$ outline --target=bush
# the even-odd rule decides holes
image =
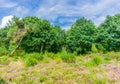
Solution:
[[[33,66],[37,64],[37,60],[35,58],[27,57],[25,59],[25,66]]]
[[[93,64],[94,65],[98,65],[102,63],[103,61],[103,59],[99,56],[94,56],[91,61]]]
[[[7,84],[5,82],[1,77],[0,80],[0,84]]]
[[[106,50],[105,49],[102,45],[98,44],[100,45],[97,45],[98,52],[103,52],[104,54]]]
[[[8,53],[5,47],[0,47],[0,56],[6,55]]]
[[[63,52],[61,52],[60,56],[63,61],[69,63],[75,62],[75,55],[71,53]]]
[[[1,57],[0,58],[0,64],[8,64],[9,62],[8,57],[7,56],[3,56]]]
[[[37,64],[37,62],[43,59],[43,55],[38,53],[29,53],[31,54],[26,54],[24,57],[25,65],[28,66],[35,66],[33,65]]]
[[[115,60],[120,61],[120,52],[116,52],[112,51],[107,53],[104,55],[110,59],[117,59]]]
[[[93,53],[97,53],[98,51],[95,45],[96,44],[92,44],[91,50]]]
[[[103,63],[103,59],[99,56],[94,56],[92,59],[86,62],[85,61],[85,66],[89,66],[87,67],[91,66],[95,66]]]
[[[53,53],[51,52],[45,52],[45,54],[44,55],[53,59],[57,56]]]

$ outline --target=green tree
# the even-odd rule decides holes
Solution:
[[[65,41],[66,35],[64,30],[63,30],[58,26],[53,26],[52,30],[53,38],[52,37],[53,41],[53,45],[52,43],[51,47],[49,51],[57,53],[57,52],[62,50],[63,47],[65,47]]]
[[[67,50],[69,50],[71,52],[77,51],[75,52],[80,53],[86,53],[91,50],[91,46],[93,42],[94,43],[95,38],[94,37],[96,30],[96,29],[93,23],[89,20],[88,20],[83,17],[83,18],[76,20],[75,24],[74,22],[71,28],[70,29],[69,31],[68,29],[66,41],[67,46]]]
[[[42,20],[36,17],[32,17],[28,16],[30,17],[25,17],[23,20],[25,24],[26,28],[30,30],[25,37],[22,43],[22,48],[26,50],[24,51],[31,52],[40,52],[42,53],[46,51],[52,52],[56,52],[60,50],[64,40],[64,31],[60,29],[61,28],[57,26],[53,26],[46,20]]]
[[[23,23],[22,19],[18,18],[19,17],[14,16],[11,21],[9,21],[7,28],[8,26],[9,30],[7,34],[7,38],[9,41],[9,50],[11,55],[18,49],[23,39],[27,32],[27,30],[25,28],[24,21]]]
[[[97,43],[102,44],[102,45],[106,50],[107,51],[119,51],[120,49],[120,14],[117,14],[113,16],[107,16],[106,20],[98,27],[98,31],[99,29],[97,36],[97,40],[96,38]]]

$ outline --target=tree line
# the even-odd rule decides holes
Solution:
[[[43,53],[46,52],[52,52],[54,53],[61,52],[63,48],[68,52],[72,53],[75,52],[78,54],[83,54],[91,52],[101,52],[116,51],[120,51],[120,14],[117,14],[113,16],[107,16],[104,22],[102,23],[97,27],[96,27],[92,21],[87,19],[84,17],[77,19],[67,31],[63,30],[60,26],[51,25],[49,21],[42,19],[37,18],[39,17],[32,16],[28,16],[21,19],[21,18],[14,16],[4,28],[0,29],[0,53],[3,54],[11,54],[11,55],[18,51],[22,50],[28,53],[35,52]]]

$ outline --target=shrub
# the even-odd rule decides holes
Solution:
[[[61,52],[60,56],[63,61],[68,63],[75,62],[75,55],[71,53],[63,52]]]
[[[51,52],[45,52],[45,56],[49,57],[53,59],[57,56],[53,53]]]
[[[5,82],[1,77],[0,80],[0,84],[7,84]]]
[[[35,66],[33,65],[37,64],[37,62],[43,59],[43,55],[38,53],[29,53],[31,54],[26,54],[24,57],[25,65],[28,66]]]
[[[103,63],[103,59],[99,56],[96,56],[92,57],[92,59],[86,62],[85,61],[85,66],[89,66],[87,67],[91,66],[95,66],[100,64]]]
[[[91,50],[93,53],[97,53],[98,51],[94,43],[93,45],[92,43]]]
[[[104,55],[110,59],[117,59],[115,60],[120,61],[120,52],[116,52],[112,51],[107,53]]]
[[[9,62],[8,57],[7,56],[3,56],[1,57],[0,58],[0,64],[8,64]]]
[[[102,63],[103,61],[103,59],[99,56],[94,56],[91,61],[93,64],[94,65],[98,65]]]
[[[98,52],[103,52],[104,53],[106,51],[104,47],[103,46],[99,44],[100,45],[97,45]]]
[[[25,57],[25,66],[35,66],[33,65],[37,64],[37,60],[34,58],[29,57]]]
[[[8,53],[5,47],[0,47],[0,56],[6,55]]]

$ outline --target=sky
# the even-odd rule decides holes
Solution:
[[[0,28],[4,27],[8,21],[9,20],[14,16],[16,16],[22,18],[26,16],[36,16],[42,19],[46,19],[50,21],[50,23],[54,25],[58,25],[62,27],[62,28],[66,30],[69,29],[72,24],[79,18],[84,17],[88,19],[92,20],[93,23],[97,26],[103,22],[104,22],[105,19],[107,15],[113,15],[119,13],[120,13],[120,0],[0,0]]]

